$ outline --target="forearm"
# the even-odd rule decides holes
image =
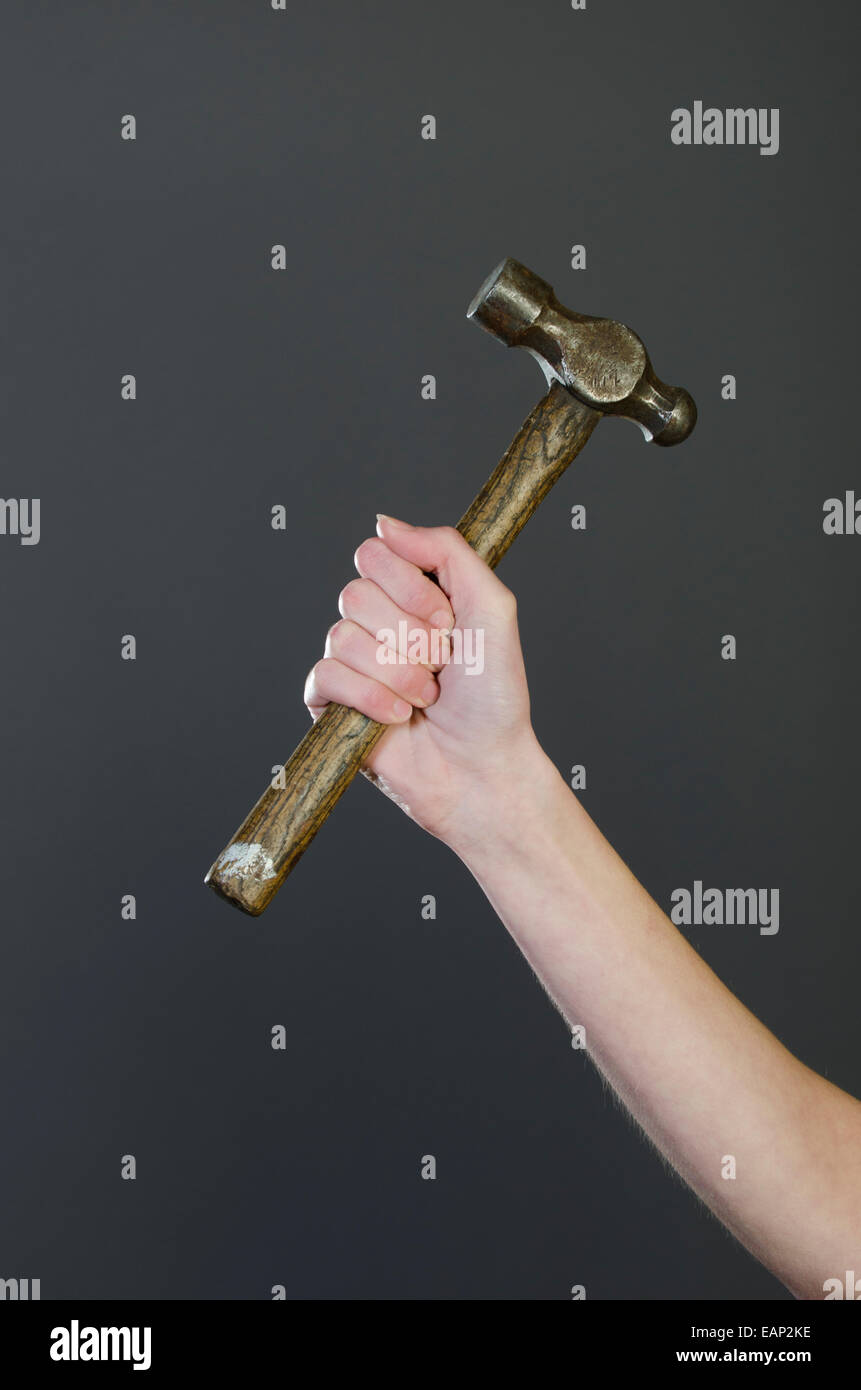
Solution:
[[[375,780],[427,830],[447,842],[470,868],[569,1024],[584,1027],[587,1051],[654,1142],[728,1227],[800,1296],[822,1297],[824,1281],[861,1267],[861,1106],[797,1062],[720,982],[646,893],[601,835],[534,741],[513,596],[454,529],[418,528],[380,516],[377,534],[355,552],[361,579],[346,586],[338,600],[343,619],[327,635],[326,656],[310,673],[305,698],[313,714],[334,700],[394,724],[368,763]],[[482,633],[486,675],[474,682],[461,663],[448,663],[436,684],[417,661],[386,665],[382,683],[379,633],[399,631],[404,613],[427,635],[441,627]],[[450,607],[440,615],[441,593]]]
[[[543,755],[534,760],[517,807],[506,812],[506,799],[498,797],[487,819],[494,829],[484,838],[455,846],[569,1024],[584,1026],[588,1053],[655,1144],[728,1227],[799,1296],[821,1297],[823,1280],[861,1266],[861,1105],[807,1069],[728,991],[631,874]],[[735,1178],[726,1178],[728,1155],[735,1159]]]

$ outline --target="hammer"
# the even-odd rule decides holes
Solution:
[[[583,447],[603,415],[620,415],[639,424],[647,440],[666,446],[684,441],[695,426],[697,411],[693,399],[684,389],[665,385],[655,375],[642,341],[631,329],[616,321],[573,313],[558,302],[551,286],[517,261],[507,258],[485,279],[466,314],[508,346],[524,346],[538,361],[548,382],[548,392],[533,409],[500,462],[456,528],[491,568],[495,567],[546,494]],[[204,879],[218,894],[253,917],[262,913],[387,728],[345,705],[329,704],[285,764],[278,788],[270,784]]]

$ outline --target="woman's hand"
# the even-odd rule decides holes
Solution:
[[[349,705],[375,720],[392,726],[369,756],[367,774],[424,828],[458,851],[487,829],[532,771],[546,762],[531,729],[528,692],[517,627],[515,598],[453,528],[418,528],[385,516],[378,517],[377,535],[361,543],[354,558],[360,577],[348,583],[338,599],[342,617],[328,633],[324,656],[308,674],[304,701],[316,719],[329,701]]]

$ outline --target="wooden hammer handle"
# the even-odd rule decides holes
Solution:
[[[330,703],[304,736],[274,784],[268,787],[207,875],[206,881],[218,894],[253,916],[262,913],[387,728],[349,707]],[[529,416],[499,464],[458,525],[459,532],[493,569],[554,483],[587,442],[601,415],[577,400],[555,383]]]

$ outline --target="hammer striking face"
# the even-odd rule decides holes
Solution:
[[[491,567],[495,567],[537,506],[585,444],[603,415],[618,414],[639,424],[647,438],[665,446],[683,441],[696,424],[696,406],[685,389],[667,386],[655,376],[641,339],[630,329],[615,321],[580,315],[562,307],[548,284],[516,261],[503,261],[484,283],[469,308],[468,315],[509,346],[523,346],[537,358],[548,381],[548,391],[532,411],[491,476],[456,528]],[[205,878],[219,895],[252,915],[261,914],[387,728],[352,709],[331,703],[308,731],[283,769],[282,785],[268,787]]]

